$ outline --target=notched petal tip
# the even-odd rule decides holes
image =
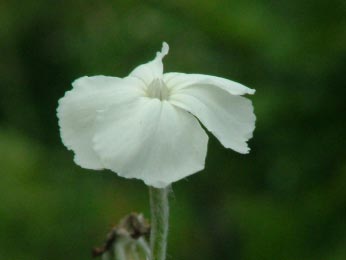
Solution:
[[[251,149],[248,147],[248,144],[246,144],[246,148],[242,150],[238,151],[238,153],[243,154],[249,154]]]
[[[157,57],[161,58],[161,59],[169,53],[169,45],[165,42],[162,43],[162,48],[160,52],[157,52]]]
[[[169,51],[169,44],[168,46],[167,42],[163,42],[162,47],[161,53],[164,55],[167,55]]]

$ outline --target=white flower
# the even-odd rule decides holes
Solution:
[[[240,84],[223,78],[199,74],[169,73],[163,73],[163,57],[168,54],[169,46],[164,42],[162,50],[156,54],[155,59],[134,69],[127,77],[121,78],[102,76],[82,77],[73,82],[73,90],[66,92],[64,97],[60,99],[57,111],[62,141],[67,148],[74,151],[76,164],[89,169],[109,169],[123,177],[141,179],[148,185],[161,188],[203,169],[207,150],[208,136],[201,126],[199,120],[225,147],[244,154],[249,152],[247,141],[252,137],[252,133],[255,127],[255,118],[251,101],[240,96],[246,94],[253,94],[255,91]]]

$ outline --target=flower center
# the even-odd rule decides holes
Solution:
[[[163,100],[167,100],[169,99],[170,91],[162,79],[154,79],[149,85],[147,89],[147,96],[151,98],[156,98],[162,101]]]

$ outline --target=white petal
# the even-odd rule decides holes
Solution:
[[[249,153],[247,142],[252,136],[253,131],[255,127],[255,116],[253,112],[253,107],[251,101],[243,97],[231,95],[222,89],[206,85],[201,86],[191,86],[187,88],[181,89],[170,97],[170,102],[175,105],[184,109],[192,113],[205,125],[208,130],[212,132],[225,147],[230,148],[240,153]]]
[[[203,169],[207,148],[208,137],[196,119],[189,113],[171,105],[169,102],[156,99],[140,98],[138,101],[118,106],[114,106],[108,110],[101,113],[97,120],[97,128],[94,140],[94,147],[100,156],[104,165],[121,176],[128,178],[134,178],[141,179],[148,185],[160,188]]]
[[[170,88],[174,91],[188,87],[198,85],[205,85],[217,87],[224,90],[233,95],[255,94],[255,90],[249,88],[239,83],[223,78],[219,77],[200,74],[190,74],[178,73],[172,72],[174,73],[165,73],[163,79],[166,84]]]
[[[157,52],[156,57],[151,61],[145,64],[143,64],[135,68],[129,75],[130,76],[135,77],[140,79],[147,85],[149,85],[153,80],[158,78],[162,78],[163,72],[163,65],[162,61],[163,57],[167,55],[169,50],[169,47],[167,43],[163,41],[163,44],[161,52]]]
[[[102,76],[95,76],[93,77],[83,77],[78,79],[72,83],[73,87],[71,91],[66,92],[65,96],[59,100],[59,105],[57,109],[57,115],[59,119],[60,132],[62,141],[67,148],[74,151],[75,155],[74,159],[77,164],[84,168],[93,169],[102,169],[103,167],[97,155],[92,148],[92,138],[94,134],[94,124],[97,110],[101,110],[107,108],[110,104],[117,103],[127,100],[136,96],[136,89],[131,87],[133,84],[128,80],[124,80],[119,78]]]

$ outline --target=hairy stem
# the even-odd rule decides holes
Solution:
[[[161,189],[155,188],[153,187],[149,187],[150,197],[151,219],[151,232],[150,236],[151,256],[151,260],[165,260],[166,258],[167,237],[168,233],[168,229],[169,209],[168,199],[169,187]]]

